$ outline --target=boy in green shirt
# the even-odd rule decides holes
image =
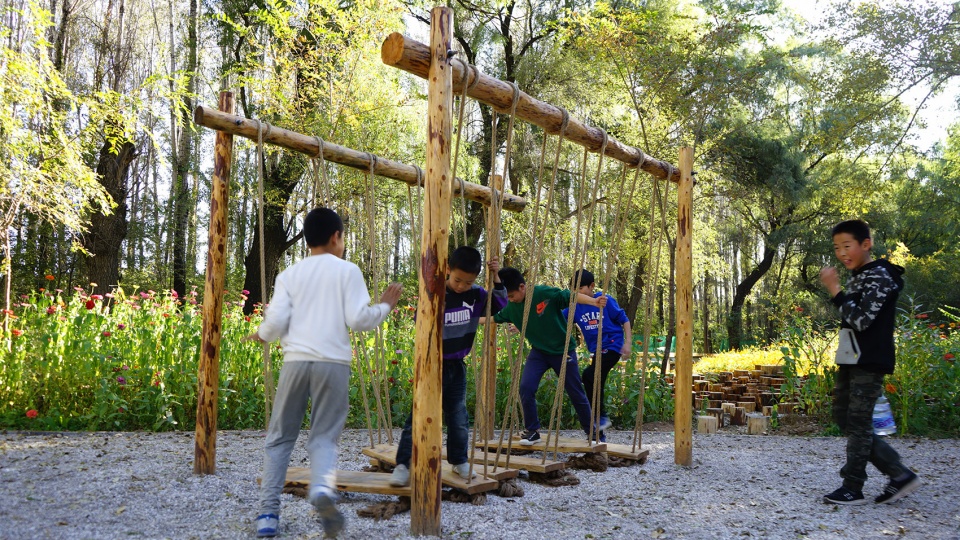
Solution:
[[[522,373],[519,389],[525,426],[519,445],[530,446],[540,440],[540,425],[535,394],[544,375],[549,368],[559,375],[564,359],[567,363],[565,389],[575,409],[582,428],[589,434],[591,422],[591,409],[581,381],[576,354],[576,341],[573,335],[566,336],[566,320],[561,313],[569,306],[571,291],[540,285],[527,288],[522,273],[515,268],[505,267],[499,271],[500,278],[507,290],[509,304],[493,317],[496,323],[511,323],[522,331],[531,347]],[[603,308],[606,303],[606,296],[595,298],[577,292],[577,302]],[[523,328],[523,313],[526,294],[532,294],[532,303],[526,328]]]

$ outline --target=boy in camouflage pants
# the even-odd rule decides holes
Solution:
[[[893,373],[895,361],[894,331],[896,302],[904,284],[902,267],[894,265],[883,259],[873,260],[870,251],[872,247],[869,226],[859,219],[840,222],[832,231],[835,255],[851,273],[846,292],[842,291],[836,267],[826,267],[821,270],[820,279],[841,314],[841,339],[837,357],[838,368],[834,392],[833,417],[847,438],[846,462],[840,471],[843,486],[824,497],[825,503],[859,505],[868,503],[861,491],[867,478],[866,465],[869,461],[891,479],[883,493],[875,499],[875,503],[891,503],[916,490],[921,483],[916,474],[902,464],[898,453],[880,437],[873,433],[872,414],[875,403],[882,393],[884,376]]]

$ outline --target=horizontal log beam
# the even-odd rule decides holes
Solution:
[[[511,84],[486,75],[479,71],[479,80],[474,82],[474,75],[464,62],[453,61],[453,90],[456,95],[462,95],[463,83],[467,83],[467,95],[502,112],[509,112],[512,107],[514,90]],[[382,42],[381,57],[384,64],[401,69],[425,79],[428,73],[430,62],[430,52],[429,47],[399,33],[392,33]],[[679,178],[679,170],[671,164],[648,155],[638,148],[626,145],[610,137],[604,155],[638,168],[656,177],[677,182]],[[559,134],[563,120],[563,112],[561,108],[536,99],[520,90],[516,110],[517,117],[540,127],[550,134]],[[594,152],[599,152],[603,143],[603,130],[570,118],[564,137]]]
[[[212,129],[245,137],[256,142],[258,136],[258,121],[222,112],[208,107],[198,106],[194,112],[194,123]],[[262,141],[313,157],[319,157],[319,147],[317,138],[270,125],[269,132],[265,123]],[[324,141],[323,146],[323,159],[364,171],[370,171],[371,154]],[[377,156],[374,171],[376,175],[402,181],[412,186],[418,186],[418,171],[417,167]],[[490,205],[492,200],[491,189],[487,186],[456,179],[453,183],[453,195],[458,196],[463,192],[466,199]],[[518,212],[525,208],[527,201],[523,198],[504,192],[503,209]],[[419,180],[421,188],[426,177],[422,175]]]

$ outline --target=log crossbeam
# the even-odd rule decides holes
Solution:
[[[461,95],[465,83],[467,87],[467,95],[476,100],[491,106],[500,112],[508,113],[511,109],[514,97],[514,88],[511,84],[486,75],[458,59],[452,62],[453,80],[453,90],[456,95]],[[426,80],[430,65],[430,50],[428,46],[399,33],[393,33],[384,40],[381,49],[381,58],[384,64],[403,70]],[[637,167],[657,178],[677,182],[680,176],[679,169],[673,165],[646,154],[638,148],[624,144],[610,136],[604,154],[633,168]],[[542,128],[549,134],[559,134],[562,125],[564,113],[561,108],[536,99],[519,90],[515,116]],[[603,146],[603,130],[583,123],[570,117],[564,137],[594,152],[599,152]]]
[[[199,105],[194,112],[194,122],[198,125],[223,132],[257,141],[259,122],[254,119],[249,119]],[[319,157],[320,148],[317,138],[274,126],[267,129],[264,123],[263,141],[284,148],[313,157]],[[374,174],[404,182],[412,186],[422,186],[425,179],[425,173],[414,166],[376,156],[374,167]],[[371,154],[325,141],[323,141],[323,159],[366,172],[370,170]],[[452,190],[453,196],[463,196],[467,199],[489,206],[492,200],[491,187],[457,179],[453,183]],[[518,212],[523,211],[527,203],[524,198],[504,192],[503,209]]]

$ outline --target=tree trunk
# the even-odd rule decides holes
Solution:
[[[731,305],[730,312],[727,322],[727,326],[730,348],[736,350],[741,348],[743,325],[743,306],[753,287],[766,273],[771,268],[776,252],[772,247],[764,246],[763,257],[759,264],[747,275],[745,279],[736,286],[735,294]]]
[[[92,214],[89,232],[83,235],[82,245],[91,255],[85,259],[85,275],[90,283],[96,283],[95,292],[103,295],[119,283],[119,272],[122,255],[121,245],[126,236],[128,227],[127,216],[127,206],[128,176],[130,165],[136,156],[134,142],[127,140],[115,145],[108,140],[101,147],[96,171],[101,184],[116,204],[112,212],[108,214],[98,213]]]
[[[284,222],[285,204],[264,203],[265,266],[264,271],[267,286],[266,299],[263,298],[260,281],[261,270],[260,265],[260,225],[255,219],[253,224],[254,235],[250,248],[244,260],[245,276],[243,289],[251,291],[244,306],[244,313],[251,313],[255,305],[267,301],[279,268],[279,263],[285,251],[299,239],[302,233],[288,239],[288,228]],[[288,201],[305,169],[305,161],[293,152],[283,152],[276,167],[266,171],[263,191],[275,194],[277,198],[271,197],[273,201]]]
[[[180,119],[173,112],[172,127],[179,135],[173,156],[173,167],[175,176],[172,187],[173,217],[173,288],[182,298],[186,294],[187,274],[194,270],[188,267],[190,257],[188,257],[188,230],[191,210],[195,207],[195,201],[192,196],[189,177],[193,151],[192,122],[192,112],[194,107],[192,97],[196,87],[196,72],[198,63],[197,50],[197,0],[190,0],[187,24],[188,33],[186,42],[187,52],[187,66],[184,74],[187,79],[187,91],[182,98]],[[172,1],[170,5],[171,17],[171,43],[174,43],[173,26],[175,20]],[[176,71],[174,47],[171,51],[171,75]]]

